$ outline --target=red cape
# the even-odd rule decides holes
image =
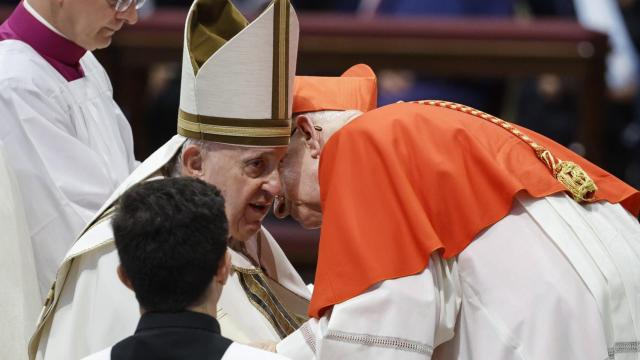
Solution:
[[[565,191],[529,145],[501,127],[471,114],[441,107],[400,102],[365,113],[334,134],[322,150],[319,173],[323,219],[314,291],[309,310],[309,316],[319,317],[327,308],[359,295],[377,282],[418,273],[426,268],[431,252],[441,249],[445,258],[456,256],[484,229],[496,223],[509,213],[515,195],[523,190],[535,197],[542,197]],[[548,138],[518,126],[521,131],[552,152],[556,158],[576,162],[590,175],[598,187],[596,196],[599,200],[619,203],[636,216],[640,211],[640,193],[620,180]]]

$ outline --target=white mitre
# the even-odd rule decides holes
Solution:
[[[247,21],[229,0],[196,0],[191,7],[186,21],[182,69],[178,133],[186,137],[236,145],[253,146],[288,146],[291,123],[293,82],[295,73],[299,28],[297,17],[288,0],[274,0],[254,21],[247,25]]]

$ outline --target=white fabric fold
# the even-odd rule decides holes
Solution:
[[[29,338],[34,329],[39,310],[40,298],[32,247],[21,198],[15,176],[6,163],[2,144],[0,141],[0,230],[0,305],[0,359],[25,359],[27,355],[27,346]]]

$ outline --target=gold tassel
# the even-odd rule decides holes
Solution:
[[[580,166],[570,161],[564,161],[560,160],[554,168],[554,175],[558,181],[564,185],[571,194],[574,200],[578,202],[588,202],[593,200],[597,189],[597,187],[594,182]]]

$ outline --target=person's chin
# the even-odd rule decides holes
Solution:
[[[98,32],[93,40],[93,44],[92,45],[93,49],[88,49],[90,50],[101,49],[108,47],[112,42],[112,38],[115,33],[115,31],[105,28],[103,29],[102,29]]]
[[[262,222],[253,222],[255,223],[247,224],[245,227],[243,232],[246,236],[246,238],[249,238],[254,235],[260,230],[262,226]]]
[[[242,241],[246,241],[250,239],[256,234],[259,232],[262,227],[262,223],[254,224],[249,224],[243,225],[241,229],[239,229],[238,233],[231,235],[234,239]]]
[[[260,231],[262,224],[261,220],[257,222],[245,223],[241,225],[237,232],[231,236],[236,240],[245,241],[249,239]]]
[[[105,37],[101,36],[100,38],[96,39],[90,44],[86,46],[83,46],[86,50],[91,51],[107,48],[111,43],[113,38],[109,37]]]
[[[112,37],[110,36],[106,36],[108,37],[103,38],[101,42],[98,45],[97,43],[96,49],[102,49],[107,47],[111,45],[112,41]]]

